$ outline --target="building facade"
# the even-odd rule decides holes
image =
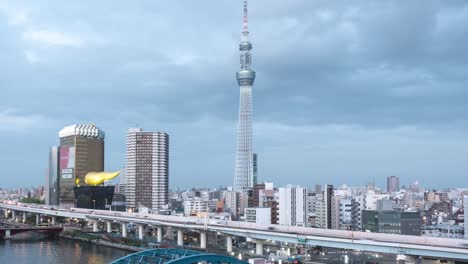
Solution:
[[[165,133],[144,131],[140,128],[133,128],[128,131],[127,138],[126,180],[126,197],[127,207],[134,209],[141,207],[146,207],[154,211],[161,209],[168,205],[169,167],[169,135]]]
[[[362,215],[362,225],[363,231],[380,233],[399,234],[406,235],[410,235],[421,236],[421,216],[420,212],[407,212],[387,211],[367,210],[363,210]]]
[[[264,207],[266,208],[245,208],[244,211],[245,221],[248,222],[260,224],[271,224],[271,210],[272,209]]]
[[[398,192],[400,189],[399,181],[399,177],[395,176],[390,176],[388,177],[387,178],[387,192],[390,193]]]
[[[48,174],[46,202],[47,205],[54,205],[59,206],[59,185],[60,181],[59,174],[60,174],[59,169],[59,147],[55,146],[49,148],[49,159]]]
[[[279,225],[298,226],[305,226],[307,223],[307,189],[303,187],[295,186],[290,186],[283,188],[279,188]]]
[[[468,195],[464,195],[463,197],[464,211],[464,222],[465,220],[464,227],[464,235],[465,239],[468,239]]]
[[[94,125],[73,125],[63,128],[59,133],[60,142],[59,153],[59,203],[61,207],[72,207],[76,202],[74,191],[74,186],[87,186],[84,177],[89,172],[100,172],[104,171],[104,143],[105,133],[100,129]]]
[[[333,185],[326,185],[325,193],[324,197],[326,213],[325,217],[326,225],[326,229],[332,229],[332,200],[334,188]]]

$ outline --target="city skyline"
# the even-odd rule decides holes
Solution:
[[[441,187],[467,186],[468,123],[466,62],[460,56],[468,51],[465,45],[468,4],[441,4],[431,0],[422,8],[416,4],[396,2],[379,3],[372,6],[363,1],[344,7],[332,1],[311,3],[290,3],[286,10],[282,1],[269,1],[269,9],[261,8],[262,2],[251,2],[252,24],[256,30],[252,37],[256,47],[256,69],[262,77],[256,84],[255,128],[256,151],[259,155],[259,182],[273,181],[278,187],[289,183],[311,186],[316,183],[363,185],[374,180],[383,188],[387,176],[397,175],[402,186],[418,180],[422,186]],[[188,4],[193,8],[189,15],[179,14],[181,3],[152,4],[148,2],[132,9],[125,5],[106,6],[96,3],[80,6],[81,14],[75,12],[72,4],[54,3],[55,9],[45,10],[33,2],[0,2],[1,55],[4,60],[0,63],[2,95],[0,102],[0,134],[4,151],[0,156],[3,167],[0,177],[18,176],[5,183],[6,187],[44,184],[49,146],[56,143],[58,129],[72,123],[97,124],[106,131],[106,168],[121,168],[125,161],[125,131],[134,125],[169,133],[171,137],[171,187],[231,185],[237,124],[238,88],[231,74],[237,70],[237,49],[240,13],[238,2]],[[102,24],[100,11],[111,9],[112,16]],[[122,32],[115,32],[109,28],[119,28]],[[29,167],[21,166],[27,159]],[[157,40],[164,34],[166,41]]]

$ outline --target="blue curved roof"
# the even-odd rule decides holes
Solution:
[[[128,264],[132,263],[151,264],[187,264],[203,262],[212,263],[242,264],[246,264],[246,262],[228,256],[213,254],[202,252],[190,250],[181,249],[177,248],[161,248],[157,249],[154,249],[143,251],[128,255],[122,258],[115,260],[110,264]]]

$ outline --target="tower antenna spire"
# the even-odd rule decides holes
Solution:
[[[247,0],[244,0],[243,13],[244,11],[243,20],[243,33],[248,33],[248,5]]]

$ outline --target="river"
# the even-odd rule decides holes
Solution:
[[[59,239],[55,240],[27,241],[0,240],[0,264],[12,263],[19,264],[53,264],[57,263],[64,264],[100,264],[109,263],[118,258],[132,253],[127,251],[96,245],[64,239]]]

